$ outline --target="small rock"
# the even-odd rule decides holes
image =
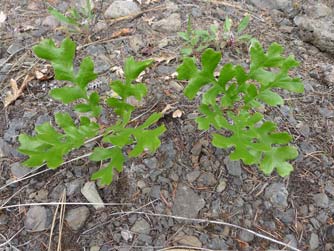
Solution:
[[[86,182],[84,186],[81,190],[81,192],[86,199],[91,203],[99,203],[101,204],[96,204],[92,206],[96,209],[104,208],[105,207],[101,198],[96,188],[95,182]]]
[[[144,219],[138,219],[135,223],[131,228],[131,231],[137,233],[145,234],[149,234],[150,232],[150,228],[151,230],[150,224]]]
[[[164,161],[162,161],[161,165],[165,168],[167,169],[172,167],[174,165],[176,156],[176,152],[174,148],[174,145],[172,140],[169,140],[167,144],[166,143],[164,144],[160,147],[160,151],[164,157]]]
[[[316,205],[317,206],[321,208],[328,208],[329,202],[328,196],[324,193],[318,193],[313,196],[313,199]]]
[[[158,165],[158,161],[157,158],[153,157],[152,158],[144,159],[143,161],[146,166],[151,169],[157,169]]]
[[[133,237],[132,233],[128,230],[122,230],[121,233],[122,238],[126,241],[130,241],[129,240],[131,241]]]
[[[191,183],[195,181],[199,176],[201,173],[200,171],[196,170],[195,170],[191,172],[186,175],[187,181]]]
[[[0,158],[10,157],[9,156],[10,150],[10,146],[2,139],[0,139]]]
[[[71,209],[68,211],[65,217],[65,219],[70,228],[75,231],[79,230],[80,228],[84,226],[85,222],[87,219],[89,215],[89,210],[86,206],[82,206],[77,208]]]
[[[334,225],[331,225],[327,228],[326,233],[326,240],[329,242],[334,242]]]
[[[254,234],[251,233],[245,230],[241,230],[239,233],[239,237],[242,241],[249,242],[253,241],[254,239]]]
[[[312,233],[310,238],[309,245],[310,250],[314,250],[318,248],[319,246],[319,238],[317,234],[313,233]]]
[[[216,192],[220,193],[224,191],[226,188],[227,184],[225,179],[221,179],[223,180],[220,180],[218,185],[216,189]]]
[[[10,166],[12,175],[16,178],[19,179],[17,178],[21,178],[23,177],[29,173],[30,173],[32,169],[22,166],[21,165],[18,161],[17,163],[14,163]]]
[[[50,210],[42,206],[33,206],[28,210],[24,224],[25,225],[25,229],[32,232],[44,231],[45,230],[50,228],[51,222],[52,219]]]
[[[193,236],[186,235],[179,238],[177,242],[182,245],[186,245],[187,246],[200,248],[202,247],[202,243],[201,242],[197,237]]]
[[[233,161],[229,159],[231,158],[227,157],[224,160],[224,162],[226,166],[227,170],[229,174],[236,177],[240,177],[241,175],[241,168],[240,161]]]
[[[20,50],[21,48],[22,50],[22,45],[18,43],[13,43],[15,44],[12,44],[8,47],[7,52],[12,55],[13,54]]]
[[[294,222],[295,218],[295,210],[291,208],[292,209],[288,209],[285,211],[279,210],[275,210],[275,214],[274,212],[275,217],[276,217],[286,224],[292,224]]]
[[[193,218],[197,217],[198,213],[205,205],[205,200],[197,195],[193,190],[188,187],[184,185],[179,185],[177,190],[176,192],[176,196],[173,204],[173,208],[172,210],[174,215],[191,218]]]
[[[328,182],[325,186],[325,191],[328,193],[332,196],[334,196],[334,184],[331,183],[333,182]]]
[[[94,32],[97,33],[101,31],[106,30],[108,27],[107,23],[105,21],[101,20],[99,20],[94,27]]]
[[[53,28],[57,28],[60,24],[60,23],[54,16],[50,15],[46,17],[45,17],[43,21],[42,20],[42,25],[45,26],[49,27],[55,29]]]
[[[151,197],[155,199],[160,199],[160,196],[161,186],[157,185],[155,185],[151,188],[150,195]]]
[[[100,251],[100,247],[95,245],[90,247],[90,251]]]
[[[273,206],[281,208],[286,208],[288,205],[287,201],[288,197],[288,192],[283,183],[274,183],[272,184],[266,188],[265,195],[265,196],[273,205]]]
[[[201,174],[197,181],[200,184],[206,186],[212,186],[216,184],[217,182],[216,178],[215,178],[214,174],[207,172],[202,174]]]
[[[197,156],[199,156],[202,150],[202,143],[201,141],[197,141],[199,142],[195,143],[191,150],[192,155]]]
[[[141,189],[145,188],[146,187],[146,183],[142,180],[139,180],[137,183],[137,187]]]
[[[134,35],[129,38],[129,45],[134,52],[138,52],[142,47],[144,47],[145,44],[144,44],[142,36],[138,35]]]
[[[116,18],[131,15],[135,14],[139,12],[140,12],[140,8],[137,4],[130,0],[120,1],[121,0],[116,0],[108,7],[104,14],[106,18]]]
[[[48,190],[46,189],[42,189],[38,191],[30,194],[29,197],[31,199],[35,199],[37,201],[45,201],[47,199],[48,195]]]
[[[71,196],[76,194],[80,192],[80,188],[81,188],[84,182],[82,179],[75,179],[70,182],[65,184],[65,185],[67,189],[66,190],[67,196]]]
[[[298,248],[297,246],[298,244],[297,240],[294,235],[290,234],[286,235],[283,241],[283,242],[288,244],[293,247]]]
[[[152,28],[157,31],[162,32],[175,32],[180,30],[181,26],[181,21],[180,14],[177,13],[173,13],[168,17],[157,22],[153,24]]]

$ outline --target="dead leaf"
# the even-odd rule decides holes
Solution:
[[[113,33],[112,34],[112,38],[118,38],[116,37],[126,36],[132,34],[134,31],[134,29],[126,28],[124,28],[120,30]]]
[[[10,104],[16,100],[22,95],[23,91],[30,81],[35,78],[35,77],[28,75],[26,75],[26,76],[23,81],[23,82],[20,87],[21,88],[18,88],[17,81],[13,79],[10,80],[11,89],[13,90],[9,91],[8,91],[6,96],[5,97],[4,102],[4,106],[5,108],[9,106]]]
[[[178,109],[174,111],[172,115],[173,118],[179,118],[183,115],[183,111],[182,111]]]
[[[167,104],[165,108],[160,112],[164,115],[170,110],[173,108],[170,104]]]

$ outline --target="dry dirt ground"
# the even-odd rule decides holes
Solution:
[[[334,57],[321,52],[315,47],[300,40],[290,17],[279,11],[264,11],[240,1],[190,1],[175,0],[168,2],[161,0],[141,1],[141,14],[118,19],[105,19],[103,14],[112,1],[96,1],[94,12],[97,21],[87,31],[76,34],[70,33],[48,15],[47,7],[51,5],[60,10],[65,10],[71,5],[66,1],[50,0],[46,1],[0,0],[0,9],[7,17],[0,29],[0,94],[3,101],[10,88],[10,79],[15,79],[20,86],[25,78],[45,69],[47,62],[37,59],[30,49],[43,38],[52,38],[58,43],[68,35],[81,47],[77,50],[76,63],[89,54],[94,59],[100,82],[93,87],[103,96],[108,90],[108,82],[118,76],[111,69],[116,66],[122,66],[126,56],[133,56],[137,59],[155,58],[155,63],[143,76],[149,88],[149,95],[135,113],[145,118],[149,112],[161,111],[169,104],[173,107],[160,122],[166,125],[167,130],[162,139],[162,145],[155,155],[146,154],[138,158],[127,161],[124,170],[110,186],[97,189],[104,203],[120,203],[97,210],[88,205],[66,205],[63,217],[56,206],[28,206],[3,208],[8,205],[64,201],[69,202],[87,202],[80,191],[89,178],[99,167],[84,158],[65,165],[56,170],[47,171],[16,183],[12,183],[19,175],[26,175],[27,170],[19,166],[24,157],[15,150],[18,146],[17,136],[21,133],[33,133],[34,125],[53,120],[53,114],[57,111],[67,111],[74,115],[70,106],[65,106],[49,98],[47,91],[60,84],[51,77],[45,80],[31,79],[20,97],[5,109],[2,104],[0,115],[0,203],[0,250],[61,250],[118,250],[167,250],[171,247],[187,250],[275,250],[285,248],[273,240],[284,242],[301,250],[334,250],[334,214],[333,113],[333,86],[324,81],[319,64],[334,65]],[[280,129],[289,131],[294,137],[294,143],[299,149],[300,156],[292,162],[295,169],[289,178],[282,178],[275,174],[264,176],[255,167],[228,160],[226,151],[214,148],[210,143],[210,132],[200,132],[192,118],[197,114],[198,100],[190,102],[183,95],[184,84],[173,77],[177,66],[181,61],[180,51],[183,43],[176,33],[186,29],[188,15],[192,15],[193,27],[204,29],[215,23],[221,26],[227,14],[234,20],[240,20],[247,13],[253,15],[247,32],[259,40],[266,49],[270,43],[277,42],[285,46],[285,55],[294,54],[300,65],[292,74],[301,77],[305,85],[305,94],[298,95],[282,92],[286,102],[284,106],[265,110],[266,116],[278,123]],[[248,63],[247,48],[237,47],[223,50],[223,62]],[[161,28],[158,23],[176,13],[181,22],[180,30],[175,31],[174,19],[170,26]],[[173,218],[172,215],[209,220],[202,222]],[[183,112],[183,116],[174,118],[172,113],[178,109]],[[253,231],[239,229],[221,222],[234,224]],[[74,158],[86,153],[78,151],[68,158]],[[302,7],[295,4],[296,12]],[[65,189],[67,196],[61,197]],[[43,167],[37,171],[48,170]]]

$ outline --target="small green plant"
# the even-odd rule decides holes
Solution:
[[[293,137],[286,132],[278,132],[276,124],[270,121],[266,121],[263,114],[255,111],[261,105],[275,106],[284,104],[283,98],[272,90],[278,88],[298,93],[303,92],[304,88],[299,78],[291,78],[288,74],[290,69],[299,65],[293,56],[286,57],[282,56],[283,48],[276,43],[271,44],[266,53],[257,40],[251,45],[250,52],[251,63],[248,71],[239,65],[226,64],[222,67],[218,78],[215,77],[214,73],[221,59],[221,53],[210,48],[205,50],[201,57],[202,68],[198,69],[194,58],[186,57],[178,68],[178,79],[189,81],[183,93],[190,99],[194,99],[203,87],[209,85],[202,95],[199,110],[201,116],[197,117],[196,121],[200,130],[208,130],[211,126],[217,131],[212,136],[212,144],[218,148],[233,149],[230,155],[230,160],[241,160],[248,165],[258,165],[260,170],[267,175],[276,170],[279,175],[284,176],[288,175],[293,169],[292,165],[286,161],[296,158],[298,154],[297,149],[289,144]]]
[[[185,42],[185,47],[181,49],[181,52],[182,56],[189,56],[195,53],[200,53],[205,49],[212,43],[216,42],[216,36],[218,28],[217,26],[213,25],[210,26],[210,30],[200,30],[202,29],[194,30],[192,28],[191,19],[189,15],[188,20],[187,27],[187,31],[185,32],[179,32],[178,34]]]
[[[100,134],[102,139],[89,157],[92,161],[106,162],[103,168],[91,175],[93,180],[99,179],[102,185],[111,184],[114,171],[121,172],[125,161],[127,157],[137,157],[146,150],[153,152],[160,146],[159,136],[165,131],[164,125],[154,126],[162,116],[159,112],[151,114],[143,124],[131,127],[131,115],[135,108],[127,102],[127,98],[132,96],[140,101],[148,93],[145,83],[134,83],[139,74],[152,64],[152,60],[137,62],[131,57],[125,60],[124,70],[125,80],[112,81],[110,87],[118,96],[106,99],[106,105],[113,110],[117,118],[116,123],[106,128],[93,121],[98,121],[102,110],[102,102],[97,92],[88,93],[86,86],[98,76],[94,72],[94,64],[90,57],[83,58],[78,71],[74,71],[73,63],[76,47],[74,42],[66,37],[58,49],[52,40],[48,39],[42,41],[32,49],[38,57],[52,62],[56,80],[70,81],[72,85],[50,90],[50,96],[65,104],[75,103],[74,110],[88,115],[81,117],[78,123],[67,113],[55,113],[55,119],[56,127],[47,122],[35,127],[35,136],[30,136],[22,133],[19,137],[20,146],[18,150],[30,157],[23,163],[27,166],[35,167],[45,163],[48,167],[54,169],[63,164],[65,155],[76,149],[80,149],[93,138]]]
[[[253,39],[251,35],[247,34],[243,34],[244,30],[248,27],[250,19],[250,15],[246,15],[239,23],[235,32],[232,31],[233,21],[227,16],[224,23],[223,28],[223,34],[222,36],[223,40],[221,44],[221,48],[234,46],[236,44],[245,43],[247,44]]]
[[[94,20],[93,8],[91,0],[87,0],[85,1],[86,5],[82,7],[77,9],[75,8],[70,8],[67,12],[68,14],[66,15],[60,12],[56,9],[52,7],[48,8],[49,13],[54,16],[57,20],[67,25],[70,32],[88,32],[91,25]]]

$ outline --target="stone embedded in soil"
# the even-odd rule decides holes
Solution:
[[[153,169],[157,169],[158,165],[158,161],[157,158],[153,157],[152,158],[148,158],[143,160],[144,163],[148,168]]]
[[[86,206],[82,206],[77,208],[71,209],[68,211],[65,217],[65,219],[70,228],[75,231],[79,230],[82,226],[83,227],[89,215],[89,210]]]
[[[312,232],[309,242],[309,250],[314,250],[318,248],[319,246],[319,238],[317,234],[313,233]]]
[[[123,240],[127,241],[132,240],[133,236],[132,232],[128,230],[122,230],[121,232],[121,236]]]
[[[200,176],[201,172],[197,170],[195,170],[191,172],[186,175],[187,181],[191,183],[193,182]]]
[[[334,196],[334,185],[332,181],[327,181],[326,185],[325,186],[325,191],[331,195],[332,196]]]
[[[163,156],[163,161],[160,161],[162,167],[167,169],[172,167],[174,165],[176,156],[176,152],[174,148],[174,145],[172,140],[169,140],[168,143],[162,144],[159,150]]]
[[[201,248],[202,246],[202,244],[200,240],[195,236],[185,235],[186,236],[179,237],[177,242],[182,245],[186,245],[187,246]]]
[[[144,219],[138,219],[135,223],[131,228],[131,231],[136,233],[145,234],[149,234],[150,232],[151,227],[149,223]]]
[[[226,166],[228,173],[228,174],[236,177],[240,177],[241,175],[241,168],[240,161],[233,161],[228,157],[227,156],[224,160],[224,162]]]
[[[326,241],[329,242],[334,242],[334,225],[330,225],[326,230]]]
[[[60,23],[54,16],[50,15],[46,17],[45,17],[42,22],[42,25],[45,26],[52,28],[57,28],[60,24]]]
[[[157,31],[162,32],[176,32],[180,30],[181,28],[181,21],[180,14],[176,13],[174,13],[172,14],[166,18],[160,20],[153,24],[152,28]]]
[[[25,229],[32,232],[44,231],[50,227],[52,219],[52,216],[50,210],[42,206],[32,206],[28,211],[26,215],[26,218],[24,222]]]
[[[291,0],[265,0],[267,1],[259,0],[248,0],[248,2],[259,8],[264,9],[274,9],[286,11],[290,9],[291,7]]]
[[[328,208],[329,204],[329,200],[328,196],[324,193],[320,193],[313,195],[313,199],[315,204],[316,204],[317,207],[324,208]]]
[[[284,184],[282,183],[274,183],[272,184],[266,188],[265,193],[265,197],[271,202],[274,207],[282,208],[286,208],[288,205],[287,201],[288,197],[288,192]]]
[[[205,205],[205,200],[197,195],[192,189],[182,184],[178,186],[175,199],[174,201],[172,210],[174,215],[185,217],[193,218],[197,217],[198,213]]]
[[[127,0],[123,1],[116,0],[108,7],[104,14],[105,17],[108,18],[116,18],[131,15],[138,13],[141,9],[140,8],[136,3],[131,0]]]
[[[11,174],[16,178],[20,178],[23,177],[29,173],[30,173],[32,169],[22,166],[21,164],[17,162],[18,163],[14,163],[10,166],[11,170]]]
[[[104,208],[105,207],[101,198],[98,192],[96,187],[95,182],[86,182],[84,186],[81,190],[81,192],[86,199],[91,203],[100,203],[92,206],[96,209]]]
[[[249,242],[253,241],[255,236],[253,236],[255,235],[245,230],[241,230],[239,233],[239,237],[242,241]]]
[[[67,196],[70,196],[78,194],[80,192],[80,188],[83,186],[84,182],[82,179],[75,179],[71,181],[70,182],[65,184],[66,188],[66,192]]]
[[[288,244],[293,247],[297,248],[298,244],[298,242],[294,235],[290,234],[289,234],[285,236],[283,240],[283,242]]]
[[[198,179],[197,180],[198,184],[202,185],[203,186],[212,186],[216,184],[217,182],[217,181],[214,174],[207,172],[206,173],[202,173]]]

